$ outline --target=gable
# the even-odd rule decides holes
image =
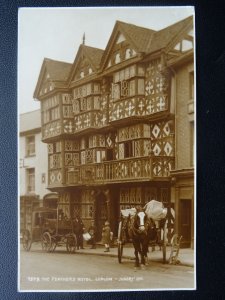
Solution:
[[[61,61],[57,61],[45,58],[42,64],[42,66],[39,75],[37,84],[33,96],[38,99],[41,96],[49,92],[50,92],[56,87],[56,83],[60,84],[61,86],[66,84],[66,80],[67,80],[71,65],[70,63],[66,63]]]
[[[124,61],[132,58],[136,56],[137,55],[137,51],[135,47],[131,44],[129,40],[126,39],[123,33],[119,32],[118,33],[115,40],[115,41],[111,47],[110,51],[108,53],[108,57],[106,61],[106,68],[108,68],[114,65],[116,65]]]
[[[91,63],[88,58],[83,55],[81,56],[80,56],[76,64],[75,71],[72,78],[72,81],[76,81],[94,73],[95,71],[95,69]]]
[[[82,44],[80,46],[74,61],[69,78],[70,78],[70,82],[72,81],[76,81],[91,75],[97,72],[99,68],[100,62],[104,51],[101,49],[96,48],[87,46]]]
[[[101,63],[101,70],[108,68],[121,62],[136,57],[138,53],[142,53],[145,52],[150,42],[155,31],[147,28],[141,27],[131,24],[125,23],[118,20],[115,25],[105,50]]]
[[[193,17],[189,17],[185,19],[166,28],[156,33],[156,36],[154,37],[151,51],[155,51],[164,48],[164,52],[175,55],[179,55],[187,52],[193,49],[194,38],[193,29]]]
[[[117,44],[118,44],[126,40],[123,34],[121,32],[118,36],[116,43]]]
[[[193,50],[194,46],[194,44],[193,29],[189,30],[185,33],[183,33],[176,38],[167,48],[166,51],[168,55],[168,59],[170,59],[174,57],[178,57]]]

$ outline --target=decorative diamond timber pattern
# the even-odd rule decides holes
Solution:
[[[58,170],[51,170],[50,173],[50,178],[49,178],[50,180],[50,184],[53,184],[62,183],[62,172]]]
[[[162,72],[162,67],[159,60],[155,60],[155,61],[150,62],[149,66],[147,69],[147,77],[145,83],[145,91],[146,101],[147,99],[146,107],[147,109],[146,114],[150,114],[155,113],[166,110],[167,109],[168,97],[168,88],[169,84],[168,81],[169,79]]]

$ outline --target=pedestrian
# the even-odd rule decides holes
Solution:
[[[94,220],[91,221],[91,226],[89,227],[88,232],[90,234],[91,238],[88,242],[88,244],[92,245],[91,246],[91,249],[96,249],[96,233],[97,229],[94,223]]]
[[[103,225],[102,234],[102,241],[105,246],[105,251],[103,252],[108,252],[110,251],[109,247],[110,241],[110,234],[111,230],[110,229],[110,225],[108,221],[106,221],[104,227]]]
[[[76,236],[77,238],[77,249],[84,249],[83,244],[83,235],[85,228],[82,220],[80,216],[78,214],[75,219]]]

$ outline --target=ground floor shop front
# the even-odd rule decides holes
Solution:
[[[71,217],[78,215],[81,217],[86,228],[90,226],[92,220],[94,220],[97,228],[97,240],[101,239],[102,226],[107,219],[110,223],[111,229],[116,237],[117,235],[120,218],[120,213],[122,209],[130,208],[139,206],[144,207],[145,204],[151,200],[162,201],[165,207],[172,207],[175,205],[171,203],[170,194],[170,184],[167,180],[163,182],[152,182],[132,183],[96,186],[68,187],[59,191],[59,198],[58,207],[63,210],[64,216]]]

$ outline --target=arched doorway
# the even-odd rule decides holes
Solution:
[[[95,213],[96,221],[95,219],[96,223],[97,230],[96,239],[98,241],[100,241],[102,236],[102,229],[104,224],[107,219],[107,205],[105,193],[101,192],[96,196],[96,209],[95,207],[96,215]]]
[[[50,193],[46,194],[43,198],[43,207],[56,209],[58,204],[59,195],[56,193]]]

